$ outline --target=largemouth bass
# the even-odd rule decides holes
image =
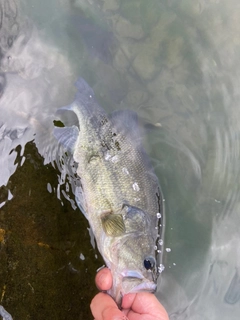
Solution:
[[[107,266],[111,270],[113,278],[113,286],[109,293],[119,305],[124,294],[142,291],[155,292],[157,283],[157,279],[162,270],[160,265],[161,259],[163,228],[163,206],[162,197],[158,181],[143,146],[136,113],[129,111],[117,111],[109,115],[100,107],[95,99],[93,91],[81,77],[76,84],[78,90],[74,102],[59,109],[59,111],[73,111],[77,116],[80,126],[62,127],[55,127],[54,135],[65,148],[73,154],[73,158],[77,165],[77,174],[81,181],[81,186],[74,190],[77,204],[88,220],[96,240],[98,248]]]

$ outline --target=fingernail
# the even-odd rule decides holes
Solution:
[[[107,266],[104,265],[102,266],[96,270],[96,274],[97,273],[101,270]]]

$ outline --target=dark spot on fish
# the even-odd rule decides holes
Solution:
[[[111,132],[112,135],[111,144],[116,147],[116,148],[119,152],[121,150],[120,145],[121,144],[117,141],[118,140],[112,139],[118,135],[114,132]]]
[[[101,144],[104,150],[105,149],[110,150],[111,149],[109,145],[106,141],[102,140],[101,143]]]
[[[108,121],[109,120],[105,117],[103,117],[101,121],[101,125],[105,125]]]
[[[118,141],[115,141],[115,145],[118,151],[120,151],[121,150],[120,145]]]

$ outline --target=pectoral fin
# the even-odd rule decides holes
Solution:
[[[125,232],[125,227],[123,219],[123,216],[120,214],[109,214],[101,217],[102,225],[105,232],[108,236],[117,237],[123,235]]]

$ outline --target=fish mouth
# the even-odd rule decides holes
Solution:
[[[150,292],[152,293],[156,291],[157,287],[158,286],[154,283],[149,281],[147,282],[140,281],[142,282],[138,284],[137,284],[133,287],[129,293],[146,292]],[[123,289],[124,287],[124,281],[123,283]]]
[[[122,279],[122,284],[123,292],[128,293],[134,293],[142,291],[149,292],[155,292],[157,287],[157,284],[152,280],[145,278],[140,272],[131,270],[125,273]]]
[[[146,278],[142,273],[136,270],[129,270],[121,273],[120,278],[119,276],[114,278],[114,282],[112,287],[108,292],[115,300],[118,306],[121,307],[122,299],[122,297],[126,294],[131,293],[146,292],[153,293],[155,292],[157,288],[157,284],[151,279]]]

